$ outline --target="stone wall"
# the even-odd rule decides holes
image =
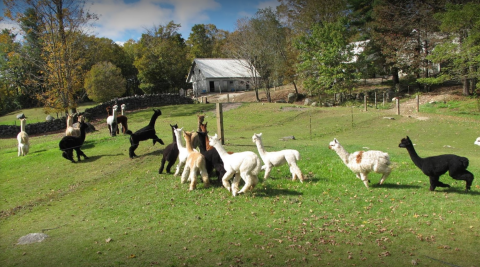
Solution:
[[[109,106],[125,104],[127,110],[135,110],[150,107],[154,107],[170,105],[190,104],[194,103],[192,99],[187,97],[182,97],[177,94],[154,94],[150,95],[144,95],[127,97],[115,99],[101,104],[87,110],[79,115],[85,115],[86,121],[90,121],[102,117],[106,118],[106,107]],[[62,131],[66,129],[66,117],[61,117],[63,118],[55,119],[50,122],[44,122],[29,124],[28,119],[25,128],[26,132],[30,135],[46,134],[46,133]],[[0,138],[5,138],[16,137],[20,130],[20,126],[8,125],[0,125]],[[120,106],[119,108],[119,114],[120,112]]]

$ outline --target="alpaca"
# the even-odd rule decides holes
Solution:
[[[128,130],[128,119],[125,115],[124,112],[126,108],[126,106],[127,105],[123,104],[121,106],[121,115],[118,115],[117,118],[117,134],[119,134],[119,129],[118,125],[121,124],[122,126],[122,133],[125,134]]]
[[[175,131],[178,127],[178,125],[177,124],[173,125],[170,124],[172,131],[173,140],[171,144],[170,144],[164,149],[163,153],[163,157],[161,161],[161,165],[159,169],[159,174],[163,173],[165,162],[168,161],[168,164],[166,168],[166,172],[170,174],[170,170],[172,166],[173,166],[177,159],[179,154],[179,150],[176,141]]]
[[[199,136],[198,138],[197,132],[193,132],[192,135],[192,147],[195,148],[199,147],[200,145]],[[197,115],[197,126],[198,126],[196,131],[202,131],[201,127],[203,124],[204,118],[205,120],[205,115]]]
[[[174,132],[176,140],[176,144],[179,152],[178,157],[178,163],[176,167],[176,172],[175,170],[174,176],[178,176],[180,173],[186,162],[188,155],[189,154],[185,145],[183,145],[181,135],[182,137],[183,127],[178,129],[174,129]]]
[[[346,151],[340,144],[336,138],[329,144],[329,149],[334,150],[346,165],[355,173],[357,178],[361,179],[367,188],[369,188],[368,183],[368,177],[367,177],[370,172],[374,172],[383,174],[379,184],[383,184],[391,172],[390,163],[390,159],[388,153],[380,151],[375,150],[365,151],[358,151],[351,154]]]
[[[157,142],[158,142],[164,146],[164,142],[156,135],[155,126],[156,119],[162,114],[160,110],[158,108],[157,110],[153,109],[155,111],[154,112],[148,125],[133,133],[129,130],[128,129],[126,133],[130,135],[130,143],[131,145],[129,149],[129,157],[132,159],[137,156],[134,151],[138,148],[140,141],[144,141],[150,139],[154,140],[153,141],[153,146]]]
[[[73,158],[73,150],[75,150],[77,155],[78,161],[82,160],[81,159],[80,156],[84,156],[84,159],[88,159],[88,158],[81,149],[80,149],[84,142],[85,138],[85,131],[88,126],[88,125],[81,120],[79,124],[80,124],[81,137],[69,136],[67,136],[63,137],[59,143],[59,147],[62,152],[63,150],[62,155],[65,159],[70,160],[72,163],[76,163],[75,162]]]
[[[454,179],[459,180],[466,180],[466,191],[470,190],[474,177],[472,173],[466,170],[469,164],[468,158],[458,156],[451,154],[447,154],[422,158],[418,156],[409,137],[408,136],[400,141],[399,147],[406,148],[414,164],[423,171],[422,172],[430,178],[430,191],[434,191],[436,187],[450,187],[450,186],[439,181],[440,176],[444,174],[448,171],[450,176]]]
[[[229,155],[222,145],[216,133],[215,136],[209,136],[209,141],[211,146],[215,147],[223,161],[226,172],[222,178],[222,183],[225,188],[235,196],[238,194],[243,193],[247,190],[252,190],[258,182],[258,175],[261,169],[261,162],[256,153],[250,151],[238,152]],[[245,184],[239,192],[238,189],[240,178],[244,179]],[[231,187],[229,181],[235,174]]]
[[[117,117],[117,110],[118,106],[116,105],[115,105],[111,108],[112,114],[113,115],[109,115],[106,120],[107,124],[110,134],[112,137],[116,136],[118,128]],[[111,107],[107,107],[107,113],[109,112],[109,108]]]
[[[478,137],[474,143],[476,145],[480,146],[480,137]]]
[[[17,136],[18,146],[18,156],[25,156],[28,154],[29,150],[29,145],[30,147],[29,140],[29,136],[26,132],[25,129],[26,122],[26,118],[22,118],[21,120],[20,118],[20,131]]]
[[[226,171],[225,170],[223,162],[217,150],[213,147],[208,144],[212,149],[208,150],[207,149],[208,136],[206,131],[197,132],[199,138],[200,144],[199,148],[200,152],[205,158],[207,171],[210,177],[212,173],[215,168],[217,178],[216,183],[220,183],[221,179],[224,175]]]
[[[267,180],[272,169],[272,167],[277,167],[283,165],[287,163],[289,165],[292,176],[292,181],[294,181],[298,178],[302,184],[304,179],[301,171],[297,165],[296,161],[300,159],[300,155],[297,150],[289,149],[273,152],[269,152],[265,151],[262,141],[262,133],[258,134],[254,134],[252,137],[252,140],[256,145],[260,155],[264,163],[263,169],[265,169],[264,179]]]
[[[67,114],[67,128],[65,134],[67,136],[74,136],[79,137],[81,133],[80,134],[80,129],[76,127],[74,127],[73,122],[74,118],[76,115],[76,113],[72,114]]]
[[[204,156],[200,152],[192,150],[192,133],[186,131],[183,133],[186,144],[186,148],[188,152],[188,156],[185,165],[181,178],[181,183],[186,183],[188,178],[189,182],[190,180],[190,185],[189,190],[191,191],[196,188],[196,176],[198,171],[202,178],[205,187],[209,187],[209,179]]]

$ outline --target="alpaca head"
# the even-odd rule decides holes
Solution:
[[[475,145],[479,145],[480,147],[480,137],[478,137],[474,143]]]
[[[184,137],[186,141],[188,139],[186,138],[191,139],[192,133],[193,132],[185,131],[183,133],[183,137]]]
[[[178,128],[174,129],[174,132],[176,136],[182,136],[183,126],[182,128]]]
[[[107,114],[107,116],[111,116],[112,114],[112,107],[111,106],[107,106],[106,108]]]
[[[401,141],[399,145],[400,148],[405,148],[413,146],[413,144],[408,136],[405,138],[401,139]]]
[[[220,139],[218,137],[216,133],[214,136],[209,136],[209,144],[210,146],[214,146],[219,143]]]
[[[257,140],[261,141],[261,139],[262,133],[257,134],[254,133],[253,137],[252,135],[252,142],[255,143],[256,143]]]
[[[154,115],[158,116],[162,115],[162,113],[160,109],[153,109],[154,113]]]
[[[200,124],[200,127],[201,131],[207,133],[207,124],[208,122],[204,124]]]
[[[118,107],[117,105],[114,105],[112,108],[113,111],[117,111]]]
[[[171,130],[178,129],[178,125],[177,124],[171,125],[170,123],[170,127],[173,129]]]
[[[203,123],[205,116],[206,115],[197,115],[198,119],[198,121],[200,124]]]
[[[122,110],[125,110],[126,109],[126,105],[124,104],[122,104],[121,107]]]
[[[329,149],[330,149],[334,150],[340,146],[340,144],[336,138],[334,138],[334,140],[329,143]]]

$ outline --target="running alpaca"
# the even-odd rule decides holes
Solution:
[[[25,129],[26,122],[26,118],[22,118],[21,120],[20,118],[20,131],[17,135],[18,145],[18,156],[25,156],[28,154],[29,150],[29,145],[30,147],[29,140],[29,136],[26,132]]]
[[[229,155],[226,150],[225,150],[216,134],[214,136],[209,136],[209,141],[211,146],[215,147],[223,161],[226,172],[222,179],[222,183],[225,188],[235,196],[238,194],[243,193],[247,190],[252,190],[258,182],[258,175],[261,169],[261,162],[256,153],[250,151],[238,152]],[[241,177],[246,182],[242,189],[238,191]],[[231,187],[229,181],[235,174]]]
[[[88,126],[87,124],[82,121],[84,120],[80,120],[80,129],[81,133],[80,137],[71,136],[67,136],[63,137],[59,143],[59,147],[62,151],[62,155],[65,159],[69,160],[73,163],[75,163],[74,159],[73,158],[73,149],[74,151],[75,149],[77,156],[79,162],[81,160],[80,156],[84,156],[84,159],[88,159],[88,158],[81,149],[82,144],[83,145],[85,138],[85,131]]]
[[[252,135],[252,140],[256,145],[260,155],[264,163],[263,169],[265,169],[264,179],[267,180],[272,169],[272,167],[277,167],[283,165],[287,163],[289,165],[292,176],[292,181],[294,181],[298,178],[302,184],[304,179],[301,171],[297,165],[296,161],[300,159],[300,154],[297,150],[289,149],[273,152],[269,152],[265,151],[262,141],[262,133]]]
[[[391,172],[389,154],[384,152],[375,150],[365,151],[358,151],[351,154],[346,151],[340,144],[335,137],[334,140],[329,144],[329,148],[335,151],[346,165],[355,173],[357,178],[361,179],[367,188],[369,188],[368,183],[368,177],[367,177],[370,172],[374,172],[383,174],[379,184],[383,184]]]
[[[117,110],[118,106],[116,105],[115,105],[111,108],[112,114],[108,116],[106,121],[110,134],[112,137],[116,136],[118,130],[117,115]],[[109,113],[110,107],[107,107],[107,113]]]
[[[212,177],[214,168],[217,178],[216,183],[220,184],[222,178],[226,172],[224,166],[223,162],[218,152],[215,148],[210,146],[207,142],[208,142],[208,136],[206,131],[197,132],[199,138],[200,144],[199,148],[200,152],[205,158],[207,171],[210,177]],[[207,151],[207,145],[212,148]]]
[[[466,180],[466,191],[470,190],[474,177],[472,173],[466,170],[469,164],[468,158],[458,156],[451,154],[447,154],[422,158],[418,156],[409,137],[408,136],[400,141],[399,147],[406,148],[414,164],[423,171],[422,172],[430,178],[430,191],[434,191],[436,187],[450,187],[450,186],[439,181],[440,176],[444,174],[448,171],[450,176],[454,179],[459,180]]]
[[[73,122],[74,118],[76,115],[76,113],[72,114],[67,114],[67,128],[65,134],[67,136],[74,136],[79,137],[80,135],[80,129],[76,127],[73,126]]]
[[[170,175],[170,170],[172,166],[173,166],[177,159],[179,154],[179,150],[176,141],[175,129],[178,129],[178,125],[177,124],[173,125],[170,124],[172,131],[173,140],[171,144],[170,144],[164,149],[163,153],[163,157],[161,161],[161,165],[159,169],[159,175],[163,172],[166,160],[167,162],[168,160],[168,164],[166,168],[166,172]]]
[[[200,153],[192,149],[192,133],[184,131],[183,135],[186,142],[186,148],[188,152],[188,156],[186,162],[181,178],[181,184],[186,183],[189,179],[190,183],[189,191],[193,191],[196,187],[196,176],[198,171],[202,178],[205,187],[209,187],[209,179],[204,156]]]
[[[144,141],[150,139],[154,140],[153,141],[153,146],[157,142],[158,142],[164,146],[164,142],[156,135],[155,126],[156,119],[162,114],[160,110],[158,108],[157,110],[154,109],[153,108],[154,112],[148,125],[133,133],[129,129],[126,133],[130,135],[130,143],[131,145],[129,149],[129,157],[132,159],[137,156],[134,151],[138,148],[140,141]]]

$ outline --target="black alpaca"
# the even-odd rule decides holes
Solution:
[[[133,133],[129,129],[126,133],[130,135],[130,140],[131,146],[129,149],[129,155],[132,159],[137,156],[134,151],[138,148],[139,144],[140,141],[144,141],[148,139],[153,139],[153,144],[154,146],[156,142],[158,142],[164,146],[164,142],[156,135],[155,126],[156,119],[162,114],[160,110],[158,109],[153,109],[154,113],[151,118],[150,122],[148,125]]]
[[[215,148],[209,149],[211,150],[206,150],[206,139],[207,133],[205,132],[197,132],[198,134],[200,144],[199,149],[200,147],[200,153],[204,156],[206,163],[206,167],[208,174],[209,172],[209,177],[213,177],[212,176],[211,174],[214,168],[216,171],[217,179],[218,180],[214,181],[211,180],[212,183],[221,184],[222,177],[223,177],[226,172],[224,168],[224,164],[219,154]]]
[[[451,154],[447,154],[423,158],[418,156],[409,137],[408,136],[400,141],[399,147],[406,148],[412,160],[416,166],[422,170],[422,172],[430,178],[430,191],[434,191],[436,187],[450,187],[450,186],[439,181],[440,176],[444,174],[448,171],[450,176],[454,179],[459,180],[466,180],[466,191],[470,190],[474,178],[473,174],[466,170],[469,164],[469,160],[466,158]]]
[[[172,132],[173,138],[173,142],[166,147],[163,152],[163,157],[161,161],[161,165],[159,169],[159,174],[163,173],[165,162],[167,161],[169,162],[166,168],[166,172],[170,174],[170,170],[178,158],[179,152],[174,131],[174,130],[178,128],[177,124],[173,125],[170,125]]]
[[[73,163],[75,163],[74,159],[73,158],[73,150],[75,150],[77,155],[78,161],[82,160],[81,159],[80,156],[84,156],[84,159],[88,159],[88,158],[81,149],[80,149],[83,144],[85,140],[85,135],[86,135],[85,131],[88,126],[85,122],[81,121],[80,122],[80,130],[81,134],[79,137],[71,136],[67,136],[63,137],[59,143],[59,147],[62,152],[63,150],[62,155],[65,159],[69,160]]]

